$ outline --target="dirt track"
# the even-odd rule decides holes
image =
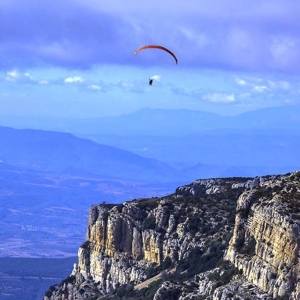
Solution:
[[[149,286],[151,283],[160,279],[167,273],[168,274],[173,273],[175,270],[175,268],[169,271],[163,271],[151,278],[150,278],[139,284],[134,287],[134,290],[140,290]]]

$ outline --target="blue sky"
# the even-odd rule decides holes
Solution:
[[[183,1],[159,0],[146,1],[129,0],[125,1],[117,0],[106,1],[92,0],[0,0],[0,95],[1,115],[10,116],[98,117],[129,113],[145,107],[151,108],[190,109],[214,112],[224,115],[232,115],[259,108],[286,105],[300,105],[300,0],[230,0],[187,0]],[[134,56],[136,48],[147,44],[160,44],[174,52],[178,59],[178,66],[166,52],[156,50],[146,50]],[[148,78],[154,76],[154,86],[148,87]]]

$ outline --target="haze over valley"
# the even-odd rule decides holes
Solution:
[[[25,120],[2,120],[2,124],[18,128],[0,127],[0,179],[2,188],[0,192],[1,206],[1,224],[4,230],[0,233],[3,241],[0,251],[0,256],[61,257],[75,255],[84,236],[87,211],[92,204],[104,202],[109,203],[120,203],[134,198],[162,196],[171,193],[179,186],[200,178],[250,176],[285,173],[300,169],[300,152],[299,108],[298,106],[260,110],[234,117],[222,117],[215,114],[194,111],[144,110],[128,115],[101,119],[94,119],[61,123],[60,132],[48,131],[58,126],[59,122],[44,123],[39,126],[32,121],[27,124]],[[34,129],[28,129],[31,125]]]

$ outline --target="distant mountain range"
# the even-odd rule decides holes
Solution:
[[[29,143],[20,144],[20,139],[16,136],[19,144],[16,148],[22,147],[24,154],[16,154],[14,159],[12,151],[8,149],[9,157],[18,164],[24,164],[21,160],[26,151],[33,154],[36,150],[29,150],[30,146],[42,141],[32,161],[25,162],[34,167],[53,171],[84,172],[90,172],[107,177],[130,179],[130,178],[155,181],[193,180],[197,178],[202,178],[245,175],[246,176],[264,175],[274,173],[283,173],[300,168],[300,152],[296,150],[300,145],[300,106],[293,106],[268,108],[252,111],[235,116],[222,116],[208,112],[184,110],[144,109],[129,114],[113,117],[71,120],[32,119],[18,119],[0,118],[0,124],[7,124],[14,125],[18,128],[31,128],[69,132],[74,135],[41,132],[23,131],[24,139],[30,139]],[[85,139],[76,139],[75,135]]]
[[[105,135],[90,135],[89,137],[96,142],[124,149],[146,157],[151,157],[165,162],[178,169],[186,168],[197,164],[226,167],[244,168],[246,172],[248,167],[255,168],[268,168],[269,171],[277,173],[282,167],[291,168],[299,167],[300,158],[300,154],[297,150],[300,146],[300,132],[285,130],[225,130],[217,129],[192,135],[180,136],[167,136],[163,137],[157,136],[127,136]],[[199,175],[206,176],[203,172]],[[255,176],[255,170],[251,175]],[[219,173],[218,177],[223,175]]]
[[[235,116],[222,116],[213,113],[200,111],[177,109],[179,110],[157,109],[142,109],[132,113],[118,116],[83,119],[65,119],[41,117],[14,117],[0,116],[0,125],[17,128],[42,129],[46,130],[68,132],[80,134],[112,134],[124,136],[127,135],[153,135],[151,136],[188,135],[210,130],[219,129],[281,129],[298,130],[300,127],[300,105],[291,105],[289,106],[266,108],[248,112]]]

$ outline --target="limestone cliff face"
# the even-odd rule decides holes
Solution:
[[[240,197],[237,203],[237,212],[233,236],[230,242],[225,258],[229,259],[246,277],[249,281],[268,293],[276,299],[279,297],[290,296],[290,299],[300,299],[300,292],[299,288],[300,280],[300,255],[299,248],[300,238],[299,234],[300,230],[300,184],[299,186],[300,173],[296,173],[289,176],[273,176],[261,181],[258,186],[249,191],[245,191]]]
[[[139,199],[117,205],[95,205],[90,209],[86,241],[78,250],[78,262],[75,266],[71,275],[59,285],[51,287],[45,294],[45,300],[71,299],[121,299],[125,297],[132,299],[216,299],[236,298],[243,299],[300,299],[299,235],[300,223],[300,172],[282,176],[269,176],[253,178],[237,178],[198,180],[189,185],[178,188],[174,194],[161,198]],[[142,282],[151,277],[157,280],[143,289],[139,288]]]

